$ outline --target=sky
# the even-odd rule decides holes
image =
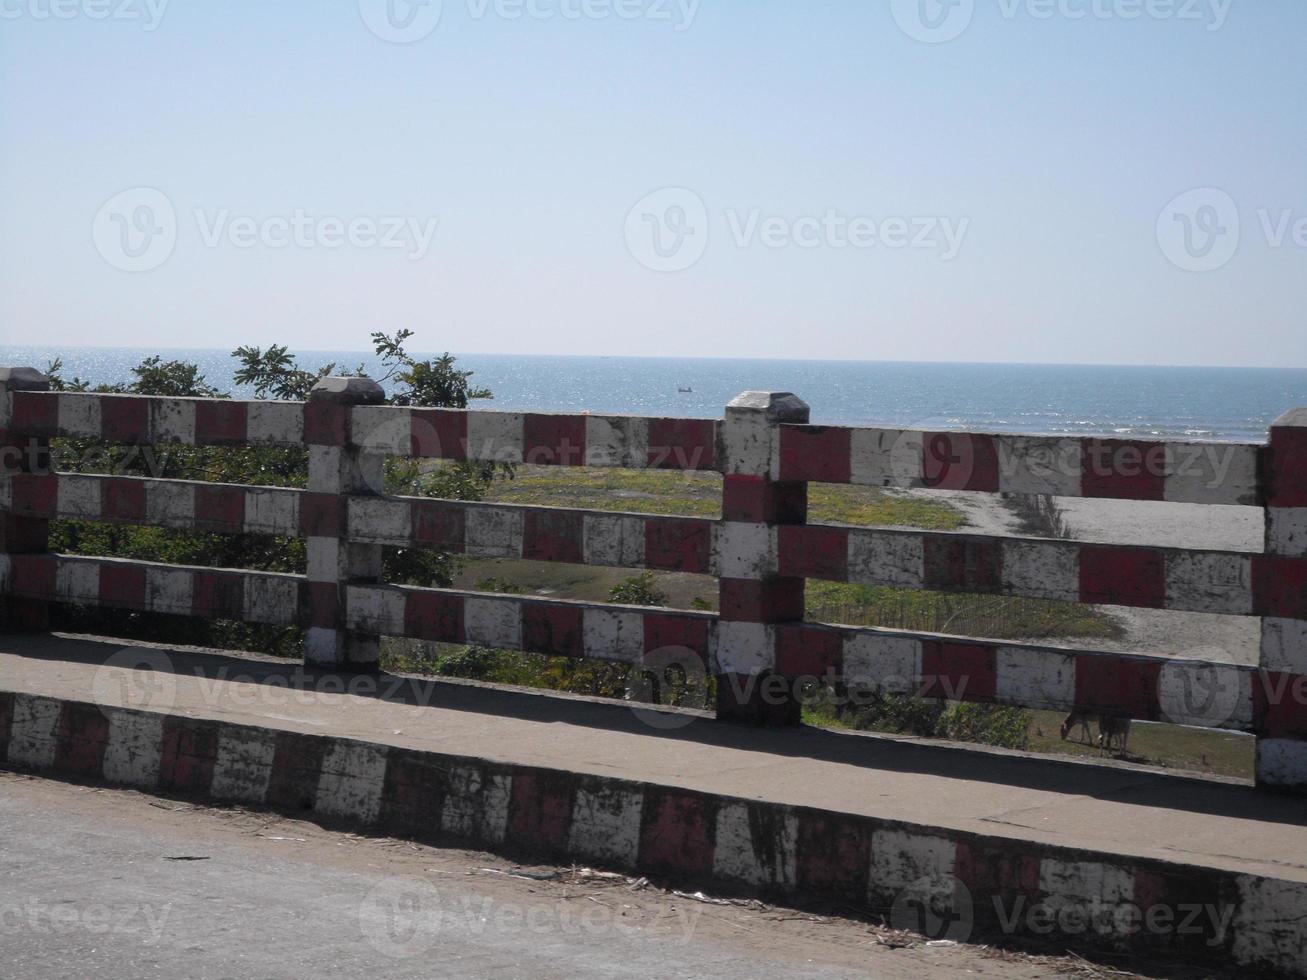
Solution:
[[[228,348],[277,342],[308,349],[363,349],[372,330],[414,329],[416,349],[512,353],[1307,367],[1302,285],[1307,267],[1307,4],[1294,0],[648,0],[0,0],[0,343]]]

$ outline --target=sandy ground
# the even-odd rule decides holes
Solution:
[[[1081,540],[1106,543],[1142,544],[1201,549],[1253,552],[1264,551],[1264,511],[1259,508],[1193,504],[1179,504],[1071,498],[1060,498],[1059,502],[1076,537]]]
[[[1097,543],[1136,544],[1260,553],[1263,549],[1264,517],[1261,508],[1070,498],[1058,498],[1074,539]],[[1121,641],[1095,641],[1095,647],[1114,651],[1165,654],[1194,659],[1250,665],[1259,662],[1260,622],[1256,617],[1241,617],[1105,606],[1105,610],[1122,622],[1127,634]],[[980,533],[1005,536],[1022,534],[1018,520],[1000,497],[988,494],[911,491],[936,500],[943,498],[965,514],[971,528]]]
[[[1076,957],[1036,957],[956,944],[927,944],[921,937],[827,914],[683,893],[640,879],[574,868],[517,868],[493,855],[331,831],[312,823],[240,808],[207,808],[128,791],[73,785],[0,771],[0,827],[14,846],[0,855],[0,877],[8,883],[0,897],[0,952],[7,954],[0,975],[58,978],[96,975],[203,976],[434,976],[503,977],[702,976],[910,980],[920,977],[1128,977],[1136,974],[1096,967]],[[392,902],[417,897],[423,904],[386,910],[391,919],[365,917],[377,895]],[[76,928],[93,908],[103,921],[137,928]],[[102,915],[143,909],[153,916]],[[56,943],[47,920],[61,922]]]
[[[1099,543],[1138,544],[1200,549],[1263,552],[1264,512],[1259,508],[1193,504],[1181,504],[1105,499],[1057,498],[1075,539]],[[909,490],[908,495],[934,501],[945,501],[965,514],[969,530],[982,534],[1016,535],[1021,533],[1020,523],[1001,497],[992,494],[942,491]]]

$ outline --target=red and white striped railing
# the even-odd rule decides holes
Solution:
[[[1260,445],[900,430],[783,424],[779,433],[776,478],[782,480],[950,490],[1233,505],[1258,505]]]
[[[308,661],[351,670],[375,666],[380,636],[390,635],[660,667],[674,661],[716,676],[718,716],[767,723],[794,722],[809,678],[835,680],[851,691],[885,690],[1037,708],[1081,710],[1256,733],[1261,784],[1307,789],[1307,410],[1277,421],[1266,445],[924,432],[810,425],[806,405],[788,393],[749,392],[732,402],[721,421],[398,408],[381,404],[382,389],[366,379],[326,379],[306,404],[50,392],[35,371],[0,371],[0,447],[5,455],[0,491],[0,590],[8,623],[41,627],[51,601],[304,627]],[[1263,644],[1257,666],[1136,655],[804,622],[804,581],[812,579],[1263,618]],[[1255,506],[1266,509],[1267,548],[1258,554],[810,524],[807,520],[808,482]],[[381,485],[386,454],[453,460],[717,471],[723,474],[722,520],[386,496]],[[719,614],[387,585],[381,581],[381,548],[433,548],[458,554],[709,574],[720,579]],[[46,527],[52,518],[297,537],[307,541],[308,571],[302,576],[48,554]],[[58,437],[115,444],[308,447],[308,487],[293,489],[51,472],[48,440]]]

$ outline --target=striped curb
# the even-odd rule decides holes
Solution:
[[[225,803],[238,803],[440,845],[473,846],[533,860],[574,861],[705,884],[717,890],[785,900],[835,902],[879,918],[917,895],[965,918],[965,938],[975,941],[1025,940],[1091,953],[1123,953],[1271,974],[1298,975],[1307,970],[1307,884],[1147,859],[1137,859],[820,810],[725,797],[620,779],[495,763],[345,739],[86,704],[25,694],[0,693],[0,759],[11,767]],[[1180,916],[1192,908],[1219,912],[1180,929]],[[1141,928],[1158,910],[1166,914],[1164,928]],[[1014,914],[1027,906],[1043,910],[1039,917]],[[966,908],[946,903],[965,894]]]

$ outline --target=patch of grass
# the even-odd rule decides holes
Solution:
[[[1255,739],[1238,733],[1185,727],[1165,724],[1135,722],[1132,727],[1125,759],[1140,764],[1231,777],[1252,778],[1254,767]],[[1061,741],[1059,729],[1064,714],[1050,711],[1031,711],[1029,750],[1048,754],[1098,758],[1103,756],[1096,746],[1081,742],[1078,728],[1067,741]],[[1098,736],[1097,723],[1090,728],[1094,740]]]
[[[904,734],[996,745],[1056,756],[1105,758],[1095,745],[1079,741],[1078,730],[1065,742],[1059,736],[1062,713],[956,702],[942,702],[898,695],[879,695],[866,707],[841,708],[817,694],[803,710],[803,722],[813,727]],[[382,642],[382,669],[392,672],[473,679],[492,683],[619,699],[626,698],[632,667],[626,665],[388,638]],[[1135,722],[1124,760],[1143,765],[1219,776],[1252,779],[1256,740],[1237,733]],[[673,703],[704,709],[712,704],[712,680],[701,678],[661,693]],[[1097,736],[1097,724],[1091,726],[1092,738]]]
[[[957,595],[903,588],[878,587],[808,580],[806,617],[813,621],[1003,639],[1069,639],[1120,638],[1124,632],[1118,619],[1090,605],[986,595]],[[521,593],[594,602],[610,600],[613,589],[622,587],[630,578],[630,570],[510,559],[469,559],[454,582],[455,588]],[[717,609],[719,582],[710,576],[671,572],[652,572],[647,583],[661,595],[668,607],[681,609]]]
[[[721,478],[718,474],[653,470],[624,470],[596,468],[518,466],[514,479],[496,479],[484,499],[495,502],[713,518],[720,515]]]
[[[514,479],[495,480],[484,499],[495,502],[713,518],[720,517],[722,480],[719,474],[675,471],[520,466]],[[810,485],[810,520],[817,523],[837,523],[876,526],[899,526],[951,531],[966,525],[965,515],[949,504],[873,487],[814,484]]]
[[[809,485],[809,520],[815,523],[848,524],[868,526],[899,526],[941,531],[956,530],[966,525],[966,518],[960,511],[946,503],[879,488],[815,483]]]
[[[809,580],[807,584],[807,614],[809,619],[858,626],[869,626],[1000,639],[1075,638],[1119,638],[1125,634],[1118,620],[1092,606],[1046,600],[988,595],[958,595],[912,589],[870,586]]]
[[[1127,754],[1105,755],[1092,742],[1098,735],[1097,723],[1091,725],[1091,742],[1083,742],[1078,729],[1064,742],[1059,730],[1064,714],[1059,712],[940,702],[911,697],[888,695],[874,699],[872,709],[839,710],[836,706],[818,701],[804,708],[803,721],[815,727],[906,734],[956,741],[972,741],[1050,755],[1097,759],[1113,757],[1137,764],[1216,776],[1252,779],[1254,769],[1255,739],[1238,733],[1190,728],[1166,724],[1136,722],[1132,727]]]
[[[453,587],[478,591],[496,591],[593,602],[609,602],[613,589],[622,587],[633,575],[629,569],[556,563],[546,563],[515,559],[477,559],[465,559],[461,572],[454,579]],[[695,601],[710,603],[710,608],[716,608],[718,589],[717,579],[706,576],[686,573],[652,572],[649,585],[663,595],[666,606],[679,609],[697,608]]]
[[[491,683],[622,700],[626,699],[636,670],[632,665],[490,649],[482,647],[465,647],[389,638],[381,644],[381,668],[386,671],[434,676],[461,678]],[[658,690],[658,703],[703,709],[712,703],[713,680],[700,675],[668,679],[666,687]]]

